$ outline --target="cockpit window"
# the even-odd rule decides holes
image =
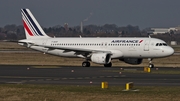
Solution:
[[[156,46],[167,46],[167,44],[165,43],[156,43]]]
[[[167,46],[167,44],[165,43],[163,43],[163,46]]]
[[[155,45],[158,46],[160,44],[158,43]]]

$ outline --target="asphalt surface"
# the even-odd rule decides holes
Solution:
[[[99,67],[71,67],[51,66],[19,66],[1,65],[0,68],[0,83],[3,84],[46,84],[73,85],[99,85],[104,81],[108,82],[109,85],[124,85],[129,82],[133,82],[135,85],[142,86],[179,86],[180,84],[180,74],[164,74],[148,73],[144,73],[142,67],[137,68],[133,68],[113,67],[109,68]],[[161,67],[163,68],[156,68],[150,69],[153,71],[179,71],[180,69],[180,68],[165,68]]]

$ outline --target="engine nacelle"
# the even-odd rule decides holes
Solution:
[[[126,63],[135,65],[140,64],[141,64],[143,59],[139,58],[126,58],[122,59],[118,59],[121,61],[124,61]]]
[[[95,63],[102,64],[106,64],[110,63],[111,59],[111,54],[105,53],[93,53],[91,57],[91,61]]]

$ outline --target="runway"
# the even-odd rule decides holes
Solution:
[[[3,84],[48,84],[69,85],[99,85],[104,81],[108,82],[109,85],[124,85],[128,82],[134,82],[135,85],[140,86],[179,86],[180,84],[180,74],[174,73],[176,74],[166,74],[148,73],[144,73],[142,67],[137,68],[129,67],[130,68],[116,67],[107,68],[101,67],[71,67],[51,66],[19,66],[1,65],[0,68],[0,83]],[[180,68],[162,68],[164,67],[160,68],[159,67],[158,71],[179,71],[180,69]],[[157,69],[153,67],[152,71],[157,71]]]

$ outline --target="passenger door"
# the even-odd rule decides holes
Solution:
[[[150,40],[146,40],[144,46],[144,51],[149,51],[149,46]]]

